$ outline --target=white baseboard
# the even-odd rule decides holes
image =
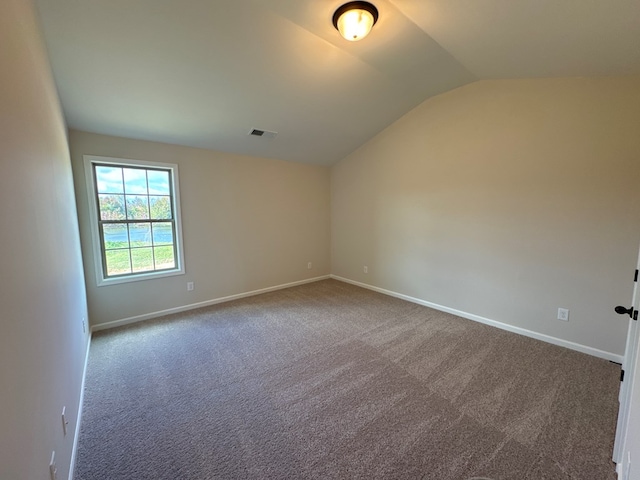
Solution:
[[[231,301],[326,279],[330,278],[411,302],[491,326],[563,347],[622,364],[623,356],[584,345],[576,343],[501,322],[406,295],[378,287],[331,274],[265,288],[172,308],[95,325],[91,328],[92,332],[118,327],[162,316]]]
[[[336,280],[351,284],[404,300],[475,321],[518,334],[570,349],[615,362],[622,363],[624,356],[554,337],[497,321],[477,315],[444,306],[413,297],[360,282],[341,277],[333,274],[329,276]]]
[[[329,279],[331,275],[326,275],[288,283],[228,296],[172,308],[117,320],[96,325],[91,328],[92,332],[113,328],[146,320],[170,314],[177,313],[194,309],[231,301],[296,286],[323,280]]]
[[[78,407],[78,411],[75,426],[74,440],[73,441],[68,480],[73,480],[75,467],[78,443],[81,423],[84,398],[85,385],[91,342],[91,332],[89,332],[85,358],[82,375],[80,395]]]

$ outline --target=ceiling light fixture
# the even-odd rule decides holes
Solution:
[[[367,36],[378,19],[378,11],[376,7],[369,2],[361,1],[353,1],[343,5],[336,10],[333,16],[333,25],[340,33],[344,38],[350,41],[358,41]]]

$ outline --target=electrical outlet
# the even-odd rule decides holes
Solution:
[[[368,266],[364,266],[363,269],[363,271],[366,275],[368,272]]]
[[[187,282],[187,291],[193,291],[194,289],[194,282]]]
[[[307,268],[310,269],[312,268],[312,262],[308,262]]]
[[[63,433],[65,437],[67,433],[67,427],[69,423],[67,419],[66,418],[66,406],[63,406],[62,413],[62,421]]]
[[[569,321],[569,309],[563,308],[558,308],[558,310],[557,319],[563,321]]]
[[[53,451],[51,456],[50,465],[49,463],[50,480],[57,480],[57,467],[55,459],[55,451]]]

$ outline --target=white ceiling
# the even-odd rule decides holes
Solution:
[[[69,127],[93,132],[331,166],[428,97],[483,78],[504,78],[640,74],[640,0],[373,0],[381,17],[368,38],[354,43],[341,39],[330,19],[342,0],[36,0],[62,103]],[[252,127],[279,132],[275,139],[254,138],[246,134]]]

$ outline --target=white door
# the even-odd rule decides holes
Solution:
[[[640,330],[637,319],[640,300],[640,294],[638,287],[638,269],[636,275],[634,287],[633,302],[630,312],[628,335],[622,368],[624,372],[624,380],[621,385],[620,396],[620,405],[614,450],[614,460],[618,465],[619,480],[640,480],[640,356],[638,352],[640,348]],[[615,307],[618,313],[622,312],[625,307]]]

